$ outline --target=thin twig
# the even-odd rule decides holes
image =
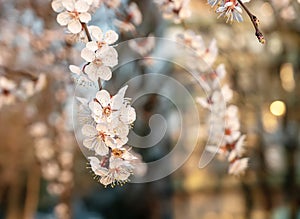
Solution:
[[[82,26],[85,32],[89,42],[93,41],[92,40],[92,39],[87,26],[86,23],[81,23]]]
[[[248,8],[245,6],[241,0],[237,0],[239,3],[241,5],[248,15],[255,29],[255,34],[258,39],[260,43],[264,44],[265,43],[265,39],[263,35],[258,26],[259,22],[258,18],[250,12]]]

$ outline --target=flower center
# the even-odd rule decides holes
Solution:
[[[112,149],[112,153],[115,157],[120,158],[121,158],[124,153],[125,152],[119,149],[115,148],[116,149]]]
[[[225,135],[231,135],[231,133],[232,133],[230,129],[226,128],[225,131]]]
[[[97,42],[97,44],[99,49],[103,47],[105,44],[106,46],[106,43],[101,41]]]
[[[106,114],[104,115],[109,116],[110,115],[112,111],[110,106],[106,106],[108,107],[103,108],[103,114]]]
[[[71,11],[73,12],[70,12],[70,14],[73,18],[74,19],[79,19],[79,12],[75,11]]]
[[[10,95],[10,91],[8,89],[4,89],[3,88],[2,93],[4,96],[9,96]]]
[[[96,58],[94,61],[95,64],[100,66],[101,65],[103,64],[102,60],[100,58]]]
[[[99,131],[98,133],[98,137],[100,137],[104,142],[105,138],[105,134],[103,132]]]

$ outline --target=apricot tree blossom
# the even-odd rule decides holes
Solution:
[[[88,12],[89,8],[89,6],[87,2],[83,0],[79,0],[75,1],[71,0],[62,0],[61,3],[64,9],[57,16],[57,21],[60,25],[65,26],[67,26],[68,29],[71,33],[76,34],[80,32],[81,32],[82,28],[81,22],[86,23],[90,21],[91,20],[91,16]],[[56,0],[56,4],[52,4],[53,10],[57,12],[61,11],[61,7]]]

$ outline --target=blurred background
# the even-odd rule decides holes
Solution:
[[[299,148],[300,134],[300,91],[298,83],[300,76],[300,0],[253,0],[248,4],[250,9],[260,20],[260,26],[265,35],[267,43],[263,45],[258,42],[254,34],[254,30],[245,12],[243,15],[245,22],[241,23],[226,24],[223,18],[217,19],[217,15],[204,0],[190,0],[192,15],[184,24],[202,35],[208,45],[212,38],[216,38],[219,49],[218,63],[225,63],[228,74],[226,80],[234,91],[233,103],[240,107],[240,118],[242,125],[242,132],[247,134],[247,154],[250,158],[249,170],[243,177],[234,177],[227,174],[226,162],[216,159],[203,170],[197,167],[205,139],[201,142],[187,162],[174,173],[163,179],[154,182],[141,184],[127,184],[121,187],[105,188],[94,180],[92,175],[87,168],[87,161],[77,144],[73,131],[71,110],[74,91],[74,81],[68,69],[68,64],[78,64],[82,62],[79,51],[81,45],[75,45],[70,36],[64,34],[64,29],[56,23],[56,14],[52,11],[50,1],[40,0],[0,0],[0,75],[11,81],[0,80],[0,218],[13,219],[27,218],[48,219],[56,218],[119,219],[123,218],[164,219],[293,219],[300,218],[300,152]],[[147,36],[150,32],[157,36],[170,37],[173,32],[183,31],[182,26],[173,24],[163,19],[153,2],[149,0],[136,1],[143,15],[143,21],[137,30],[140,36]],[[169,113],[174,107],[160,96],[150,95],[135,104],[138,116],[134,131],[142,136],[149,133],[148,120],[153,113],[163,114],[171,124],[174,119]],[[171,150],[177,138],[170,134],[151,149],[139,151],[146,162],[161,158]],[[121,84],[134,75],[144,74],[152,70],[133,62],[127,69],[128,74],[120,72],[114,75],[109,88],[115,92]],[[114,27],[114,12],[102,8],[94,15],[92,23],[105,29]],[[190,78],[180,75],[181,68],[165,65],[163,69],[188,87],[191,83]],[[131,34],[121,34],[119,42],[135,37]],[[17,99],[9,94],[19,86]],[[189,119],[188,110],[185,117]],[[160,84],[152,84],[159,88]]]

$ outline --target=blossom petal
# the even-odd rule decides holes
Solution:
[[[105,186],[109,185],[110,184],[114,181],[113,177],[109,175],[105,175],[107,176],[103,176],[100,180],[99,182]]]
[[[96,137],[92,138],[87,138],[83,140],[83,144],[86,148],[91,149],[95,148],[94,147],[95,141],[96,141]]]
[[[76,19],[71,20],[68,24],[68,29],[71,33],[76,34],[80,32],[81,32],[82,28],[82,27],[81,23]]]
[[[116,110],[120,109],[123,104],[124,101],[125,93],[128,87],[128,85],[127,85],[123,87],[118,91],[118,93],[112,97],[111,103],[112,109]]]
[[[93,172],[95,172],[99,167],[100,169],[100,162],[98,158],[96,157],[88,157],[89,161],[90,159],[90,164]]]
[[[83,13],[79,14],[79,20],[84,23],[88,23],[91,19],[91,15],[90,14],[85,12],[86,13]]]
[[[75,7],[74,2],[73,0],[63,0],[62,3],[65,8],[69,11],[74,11]]]
[[[111,79],[112,75],[112,72],[110,68],[106,66],[101,66],[97,69],[97,73],[98,77],[99,77],[104,80],[106,80],[106,81]]]
[[[102,41],[103,37],[103,33],[101,29],[97,26],[90,26],[91,34],[96,40],[97,41]]]
[[[93,41],[89,42],[87,42],[86,47],[87,48],[92,51],[96,51],[98,49],[98,45],[97,42]]]
[[[109,92],[105,90],[100,90],[102,91],[98,91],[96,95],[96,99],[99,101],[103,108],[104,107],[108,106],[108,105],[110,102],[110,96]]]
[[[134,108],[130,106],[128,106],[123,108],[122,107],[120,119],[124,124],[129,124],[133,123],[136,119],[136,113]]]
[[[82,12],[80,13],[85,12],[86,12],[88,11],[90,6],[84,1],[77,1],[75,4],[75,10],[78,12]]]
[[[89,107],[92,112],[97,116],[102,116],[102,113],[103,109],[100,104],[94,101],[92,101],[89,103]]]
[[[91,50],[87,48],[84,48],[81,52],[81,56],[84,60],[88,62],[92,62],[95,58],[95,53]]]
[[[56,12],[60,12],[64,10],[64,7],[61,1],[62,0],[56,0],[52,1],[51,5],[52,9]]]
[[[85,124],[82,128],[82,134],[89,137],[96,136],[98,132],[96,128],[94,126],[86,124],[86,126]]]
[[[63,12],[59,14],[58,13],[57,20],[57,21],[60,25],[64,26],[68,24],[72,19],[71,15],[67,12]]]
[[[98,68],[98,66],[93,63],[90,63],[89,65],[85,67],[85,72],[91,80],[96,82],[97,81],[99,77],[97,72]]]
[[[108,133],[109,131],[109,130],[106,124],[102,123],[100,123],[96,125],[96,127],[97,131],[105,133]]]
[[[118,54],[116,50],[110,46],[105,46],[98,50],[97,49],[96,56],[97,57],[101,59],[104,65],[111,67],[113,67],[118,64]]]
[[[105,33],[104,40],[107,44],[111,44],[115,43],[118,39],[119,38],[118,34],[114,31],[112,30],[110,30]]]
[[[122,138],[127,136],[129,133],[129,129],[128,125],[124,125],[122,124],[115,128],[115,131],[117,135],[118,136]]]
[[[103,141],[98,141],[98,143],[96,144],[94,149],[96,153],[97,154],[101,156],[107,155],[109,151],[109,149],[105,144]]]
[[[69,68],[71,72],[79,75],[81,74],[81,70],[80,67],[79,67],[75,65],[69,65]]]

